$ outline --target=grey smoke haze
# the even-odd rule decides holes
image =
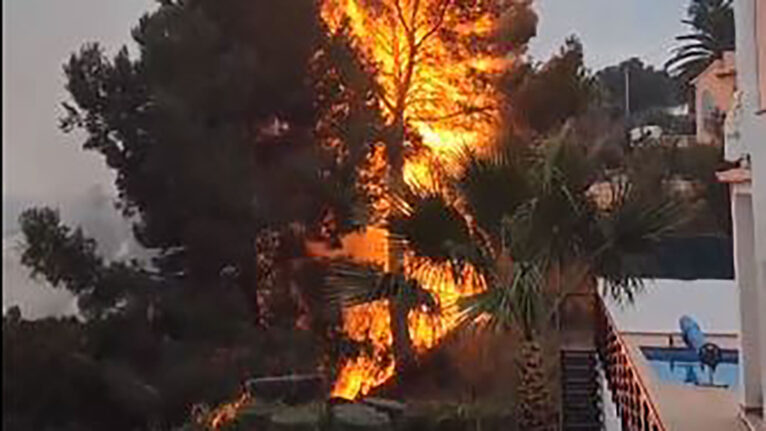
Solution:
[[[87,233],[97,239],[105,256],[113,258],[121,254],[135,252],[136,246],[130,239],[129,228],[113,208],[112,176],[96,155],[83,152],[79,147],[80,137],[63,135],[57,128],[57,119],[61,114],[60,103],[66,99],[62,65],[84,42],[98,41],[112,53],[130,40],[130,29],[144,12],[154,7],[155,2],[148,0],[4,0],[3,6],[3,310],[12,305],[21,305],[23,316],[32,318],[69,313],[75,311],[73,298],[64,291],[54,291],[41,282],[29,279],[27,270],[19,265],[17,247],[20,238],[16,219],[23,209],[33,206],[46,205],[59,209],[64,220],[73,225],[81,225]]]
[[[53,293],[27,278],[25,269],[20,267],[10,245],[19,240],[16,218],[23,209],[37,205],[48,205],[60,209],[65,220],[74,225],[80,225],[100,242],[105,255],[111,257],[137,249],[129,242],[129,229],[112,208],[113,194],[112,177],[97,155],[80,150],[81,137],[64,135],[57,129],[57,119],[61,114],[60,103],[66,99],[62,67],[67,58],[85,42],[98,41],[112,53],[130,41],[130,29],[143,13],[155,7],[156,1],[147,0],[3,0],[3,309],[10,304],[21,303],[26,316],[34,317],[71,310],[71,298],[61,292]],[[535,0],[540,17],[539,35],[532,43],[530,53],[535,59],[544,59],[557,50],[567,36],[574,33],[580,36],[585,46],[587,63],[593,70],[638,55],[653,64],[662,63],[675,35],[682,31],[680,20],[688,0]]]

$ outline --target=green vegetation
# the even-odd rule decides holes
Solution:
[[[617,194],[607,209],[599,209],[588,194],[591,185],[600,180],[599,171],[591,164],[584,146],[575,133],[565,129],[561,134],[540,143],[526,143],[513,139],[487,158],[467,154],[463,173],[446,184],[449,190],[443,193],[411,191],[394,199],[400,202],[399,211],[386,228],[417,256],[438,264],[451,263],[455,278],[462,279],[466,265],[474,269],[488,290],[458,303],[466,323],[480,320],[482,326],[509,331],[520,330],[523,335],[518,421],[523,430],[548,425],[553,417],[543,367],[542,350],[537,340],[541,331],[547,331],[559,304],[567,293],[594,289],[597,275],[606,281],[606,288],[613,296],[630,298],[641,285],[627,258],[649,252],[682,221],[680,208],[667,200],[654,198],[627,184],[614,184]],[[375,300],[387,294],[418,298],[417,290],[404,288],[418,283],[414,280],[393,281],[393,277],[368,266],[345,262],[334,273],[329,286],[334,298],[343,304],[352,305],[364,300]]]
[[[733,0],[692,0],[687,11],[688,18],[681,21],[690,27],[690,33],[676,37],[676,41],[682,43],[674,52],[673,57],[666,62],[666,68],[682,81],[687,83],[709,66],[714,61],[722,57],[724,52],[733,50],[735,46],[735,36]]]
[[[649,112],[656,111],[660,109],[673,108],[684,103],[684,95],[678,82],[664,70],[656,70],[651,65],[647,65],[637,58],[632,58],[617,65],[607,67],[597,72],[596,76],[604,91],[604,102],[611,109],[623,115],[626,107],[626,81],[630,83],[630,111],[632,115],[644,115]]]
[[[125,48],[109,59],[98,44],[86,44],[64,66],[69,97],[61,123],[62,130],[84,136],[83,149],[97,153],[115,174],[119,208],[134,224],[135,239],[157,257],[150,262],[110,262],[99,256],[95,242],[82,231],[65,226],[54,209],[29,209],[19,219],[24,234],[23,263],[56,288],[66,289],[77,297],[81,320],[4,321],[3,393],[5,401],[4,430],[102,430],[167,429],[188,419],[193,404],[216,404],[235,395],[246,377],[316,370],[323,363],[329,369],[347,349],[332,314],[317,311],[314,293],[322,264],[306,258],[306,239],[334,243],[345,229],[349,209],[357,196],[356,168],[366,156],[367,144],[377,133],[377,112],[365,99],[373,81],[355,60],[342,33],[328,35],[318,18],[313,0],[292,2],[240,0],[225,3],[206,1],[165,2],[141,19],[133,32],[139,55],[133,59]],[[347,112],[336,108],[341,105],[353,107]]]
[[[399,267],[386,274],[380,268],[310,257],[308,241],[336,247],[343,235],[381,217],[360,217],[385,192],[399,204],[385,221],[400,264],[405,251],[427,261],[451,265],[453,277],[461,281],[469,265],[486,286],[486,292],[459,302],[463,326],[492,328],[519,338],[517,398],[500,406],[482,401],[412,405],[402,423],[414,429],[502,429],[512,421],[521,429],[550,429],[557,409],[543,345],[566,293],[594,290],[596,277],[603,277],[612,296],[631,298],[641,284],[635,258],[651,252],[679,225],[681,211],[666,186],[673,178],[693,179],[699,189],[692,200],[692,224],[681,227],[680,233],[730,232],[726,192],[711,176],[721,156],[712,149],[627,148],[623,124],[613,110],[622,105],[621,68],[630,67],[638,90],[632,111],[646,116],[678,103],[678,91],[667,75],[633,60],[592,75],[583,65],[583,46],[573,37],[545,64],[520,65],[496,80],[473,77],[508,97],[502,107],[503,135],[488,155],[465,151],[460,174],[445,175],[440,192],[407,188],[400,179],[407,142],[420,142],[401,111],[393,125],[384,122],[375,70],[352,48],[346,26],[330,33],[320,20],[313,0],[166,1],[141,19],[132,34],[140,50],[134,59],[123,49],[110,59],[98,44],[85,44],[64,66],[69,97],[60,127],[84,137],[83,149],[98,154],[115,175],[119,207],[133,225],[136,240],[156,256],[150,261],[109,261],[99,254],[97,244],[83,230],[65,225],[53,208],[32,208],[19,217],[24,239],[22,262],[38,278],[77,296],[80,315],[74,318],[27,321],[13,308],[3,318],[3,430],[165,430],[189,423],[192,413],[235,398],[248,377],[321,372],[331,378],[341,358],[356,356],[370,346],[345,339],[341,329],[341,307],[389,298],[394,357],[402,375],[416,365],[406,318],[413,308],[441,311],[432,296]],[[230,426],[243,428],[275,419],[283,429],[317,429],[342,416],[351,430],[360,415],[385,430],[389,422],[351,407],[335,416],[324,403],[298,406],[247,404]],[[522,1],[514,11],[522,23],[504,38],[520,51],[534,33],[535,18]],[[394,175],[371,175],[369,161],[379,142],[392,154]],[[616,192],[610,204],[599,208],[590,195],[591,186],[604,181]]]

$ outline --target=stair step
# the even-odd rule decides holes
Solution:
[[[596,363],[563,363],[561,368],[563,369],[561,370],[576,370],[580,369],[585,370],[596,370]]]
[[[562,369],[566,370],[567,369],[589,369],[594,370],[598,367],[596,362],[590,363],[585,361],[579,362],[566,362],[562,363]]]
[[[586,417],[585,416],[581,417],[566,418],[566,416],[564,420],[565,427],[570,424],[589,424],[596,425],[600,424],[600,417]]]
[[[600,387],[598,385],[590,384],[582,384],[575,382],[566,382],[562,385],[564,392],[571,391],[574,393],[583,393],[588,392],[599,391]]]
[[[595,350],[566,350],[561,352],[561,369],[562,373],[561,384],[563,431],[603,431],[603,410],[601,396],[601,376],[598,370],[598,358]]]
[[[571,398],[565,397],[564,400],[565,401],[564,406],[565,409],[586,406],[584,407],[589,408],[592,406],[600,406],[600,399],[596,399],[595,397],[591,398],[581,397]]]
[[[573,412],[565,411],[564,414],[565,423],[572,422],[577,422],[598,421],[601,417],[600,412],[596,411]]]
[[[565,416],[569,417],[570,416],[585,415],[585,416],[597,418],[601,416],[602,412],[600,406],[594,406],[574,406],[569,408],[565,408],[563,412]]]
[[[564,424],[573,423],[595,423],[597,424],[601,422],[601,415],[590,414],[586,415],[564,415]]]
[[[589,355],[580,355],[578,356],[563,356],[562,359],[563,362],[576,361],[581,361],[585,362],[590,361],[594,361],[598,358],[594,355],[593,356]]]
[[[566,401],[578,402],[581,400],[586,400],[590,402],[601,399],[601,394],[597,391],[586,391],[573,392],[571,391],[566,393],[562,394],[562,398]]]
[[[579,362],[568,362],[562,363],[562,370],[575,369],[585,369],[596,370],[597,364],[595,361],[591,363],[585,361]]]
[[[588,383],[593,382],[595,376],[594,375],[578,373],[574,373],[569,375],[564,376],[564,382],[581,382]]]
[[[589,371],[583,370],[578,370],[566,372],[568,371],[564,370],[562,374],[563,379],[574,377],[579,378],[585,377],[589,378],[593,380],[597,380],[600,375],[594,370]]]
[[[588,423],[584,424],[568,424],[564,425],[563,430],[566,431],[602,431],[602,426],[597,423]]]
[[[601,405],[594,403],[583,403],[577,404],[569,403],[565,403],[564,412],[575,414],[587,413],[588,414],[601,414]]]
[[[573,359],[595,359],[596,355],[596,351],[590,352],[577,352],[565,351],[561,353],[564,360]]]

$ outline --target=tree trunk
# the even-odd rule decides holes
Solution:
[[[260,326],[262,323],[260,306],[258,298],[258,288],[257,271],[254,263],[244,262],[240,264],[240,273],[238,276],[238,283],[241,290],[246,296],[252,315],[252,320],[255,326]]]
[[[397,376],[401,377],[404,373],[414,365],[415,359],[408,323],[409,307],[399,298],[389,298],[389,306],[390,322],[393,340],[393,347]],[[388,152],[389,166],[388,185],[391,192],[395,194],[405,187],[403,177],[404,159],[403,155],[404,137],[404,129],[403,120],[399,119],[393,126],[392,142],[389,143]],[[387,271],[393,274],[404,275],[404,252],[402,242],[389,237],[388,244]]]
[[[409,308],[395,299],[389,299],[389,312],[391,324],[391,329],[393,337],[393,348],[395,360],[396,375],[400,377],[413,367],[415,363],[415,359],[413,347],[408,325],[408,314]]]
[[[555,429],[555,418],[552,407],[550,391],[545,373],[542,349],[538,341],[532,338],[527,338],[520,347],[521,353],[520,372],[521,376],[518,396],[517,417],[519,429],[527,431],[551,431]]]

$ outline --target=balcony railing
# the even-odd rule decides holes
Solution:
[[[629,353],[629,347],[618,331],[607,308],[599,296],[596,300],[596,345],[599,356],[604,368],[604,372],[618,415],[621,419],[623,431],[669,431],[663,423],[657,408],[637,367]]]

